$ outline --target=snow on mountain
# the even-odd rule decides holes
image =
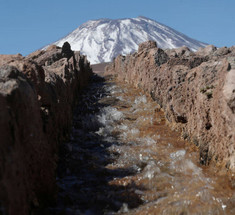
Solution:
[[[189,47],[191,50],[196,51],[200,47],[204,47],[206,44],[193,39],[171,28],[145,17],[136,17],[138,18],[116,19],[117,20],[107,19],[92,20],[83,24],[71,33],[54,43],[55,45],[62,46],[65,41],[69,42],[73,50],[81,51],[81,53],[87,55],[89,61],[93,64],[104,62],[110,62],[115,57],[120,54],[125,55],[133,52],[137,50],[139,44],[148,40],[153,40],[157,42],[158,47],[164,49],[185,46]]]

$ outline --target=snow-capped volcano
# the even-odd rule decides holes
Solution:
[[[65,41],[69,42],[73,50],[81,51],[81,53],[87,55],[89,61],[93,64],[104,62],[110,62],[115,57],[120,54],[125,55],[137,50],[139,44],[148,40],[153,40],[157,42],[158,47],[165,49],[170,48],[175,48],[183,46],[187,46],[194,51],[201,47],[207,45],[189,37],[151,19],[144,17],[137,17],[138,18],[115,19],[117,20],[107,19],[92,20],[83,24],[65,37],[54,43],[55,45],[62,46]]]

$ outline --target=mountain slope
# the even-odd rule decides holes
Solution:
[[[187,46],[194,51],[201,47],[207,45],[203,43],[188,37],[182,33],[178,32],[171,28],[145,17],[136,17],[138,18],[124,19],[119,19],[115,20],[109,19],[92,20],[83,24],[67,36],[56,42],[54,44],[61,47],[66,40],[70,43],[73,50],[79,50],[83,54],[87,55],[89,61],[93,64],[112,61],[113,58],[120,54],[125,55],[137,50],[139,44],[148,40],[152,40],[156,41],[159,47],[164,49],[171,48],[175,48],[183,46]]]

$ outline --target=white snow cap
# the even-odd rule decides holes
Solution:
[[[71,33],[54,43],[56,46],[62,46],[66,41],[70,43],[72,50],[80,51],[82,54],[86,55],[91,64],[97,64],[103,62],[109,62],[113,60],[113,58],[120,54],[125,55],[136,51],[140,43],[150,40],[156,41],[158,46],[163,49],[172,48],[177,48],[182,46],[186,46],[195,52],[200,47],[204,47],[206,44],[188,37],[187,36],[153,20],[141,16],[136,18],[116,19],[117,20],[109,19],[92,20],[83,24]]]

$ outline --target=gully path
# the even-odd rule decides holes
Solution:
[[[166,125],[163,113],[158,108],[154,102],[140,91],[124,84],[116,83],[111,79],[105,81],[95,76],[93,83],[84,91],[74,115],[73,129],[70,142],[66,143],[61,151],[61,155],[57,179],[59,188],[58,205],[50,211],[54,214],[84,214],[88,215],[99,214],[178,214],[183,215],[190,214],[235,214],[235,195],[229,184],[228,177],[221,175],[215,174],[215,170],[200,166],[198,162],[198,153],[193,150],[190,145],[181,139],[179,133],[173,131]]]

